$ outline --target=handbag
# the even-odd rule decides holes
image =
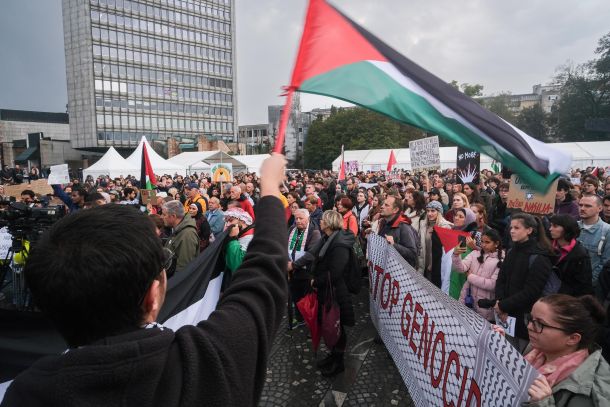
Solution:
[[[333,348],[339,340],[341,334],[340,313],[340,309],[338,304],[335,300],[330,278],[330,273],[328,273],[328,282],[325,301],[324,302],[322,311],[321,334],[328,348]]]

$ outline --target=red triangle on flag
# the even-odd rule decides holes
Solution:
[[[458,230],[448,229],[437,226],[434,226],[434,230],[437,234],[440,240],[444,250],[446,253],[455,248],[459,243],[458,236],[462,236],[469,237],[471,233]]]
[[[392,171],[392,167],[397,163],[393,150],[392,149],[390,155],[389,160],[387,166],[387,170],[388,172]]]

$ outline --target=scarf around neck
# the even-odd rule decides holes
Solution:
[[[533,349],[528,354],[524,356],[527,361],[543,375],[544,375],[551,387],[565,379],[581,365],[589,355],[588,349],[582,349],[559,358],[547,364],[545,355],[539,349]]]
[[[298,233],[299,229],[295,226],[291,232],[289,236],[289,252],[298,251],[304,251],[308,233],[309,229],[309,224],[306,229],[302,233]]]

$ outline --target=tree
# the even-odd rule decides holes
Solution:
[[[482,93],[483,89],[483,85],[477,84],[472,85],[467,83],[463,83],[460,87],[463,93],[468,96],[472,98],[479,97],[483,95]]]
[[[333,160],[338,156],[342,145],[347,149],[402,148],[406,148],[410,140],[418,139],[424,137],[423,132],[410,126],[405,125],[367,109],[361,108],[343,109],[339,108],[325,120],[319,118],[313,121],[309,129],[308,135],[304,150],[305,167],[310,168],[330,168]]]
[[[510,93],[500,93],[498,95],[486,98],[482,100],[482,105],[489,110],[508,122],[515,124],[514,123],[516,118],[513,112],[511,104],[511,97]]]
[[[535,104],[537,105],[522,109],[516,118],[515,123],[516,127],[517,127],[529,135],[537,139],[544,141],[549,141],[548,137],[547,116],[540,104]]]

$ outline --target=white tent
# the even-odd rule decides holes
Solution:
[[[155,175],[161,175],[166,174],[173,175],[176,173],[181,174],[185,174],[185,166],[180,165],[169,161],[163,158],[158,154],[154,150],[143,136],[139,144],[132,154],[126,159],[130,164],[135,166],[139,170],[141,165],[142,155],[142,147],[143,143],[146,143],[147,147],[148,156]]]
[[[140,166],[136,166],[132,164],[125,159],[111,146],[105,154],[95,164],[83,170],[83,175],[85,178],[90,175],[95,179],[99,176],[104,175],[108,175],[112,178],[131,175],[139,176]]]
[[[237,155],[232,157],[243,163],[247,167],[246,171],[249,173],[255,173],[258,175],[263,161],[271,155],[269,154],[259,154],[255,155]]]
[[[247,166],[241,161],[235,157],[228,154],[220,150],[214,150],[212,151],[184,152],[173,157],[168,160],[170,162],[182,166],[191,172],[209,170],[212,165],[219,163],[228,163],[232,164],[234,173],[236,174],[240,172],[246,171]]]
[[[566,152],[572,156],[572,168],[585,168],[589,166],[601,166],[605,167],[610,165],[610,141],[603,141],[599,142],[550,143],[550,145]],[[351,150],[345,151],[345,162],[357,161],[359,170],[362,171],[371,171],[386,170],[387,164],[391,149],[380,149],[378,150]],[[440,147],[439,151],[441,164],[441,169],[455,168],[456,164],[457,147]],[[397,162],[394,168],[411,170],[410,149],[393,149]],[[481,169],[487,169],[491,168],[492,158],[482,154],[481,157]],[[340,154],[332,163],[332,167],[333,171],[338,171],[341,160]]]

